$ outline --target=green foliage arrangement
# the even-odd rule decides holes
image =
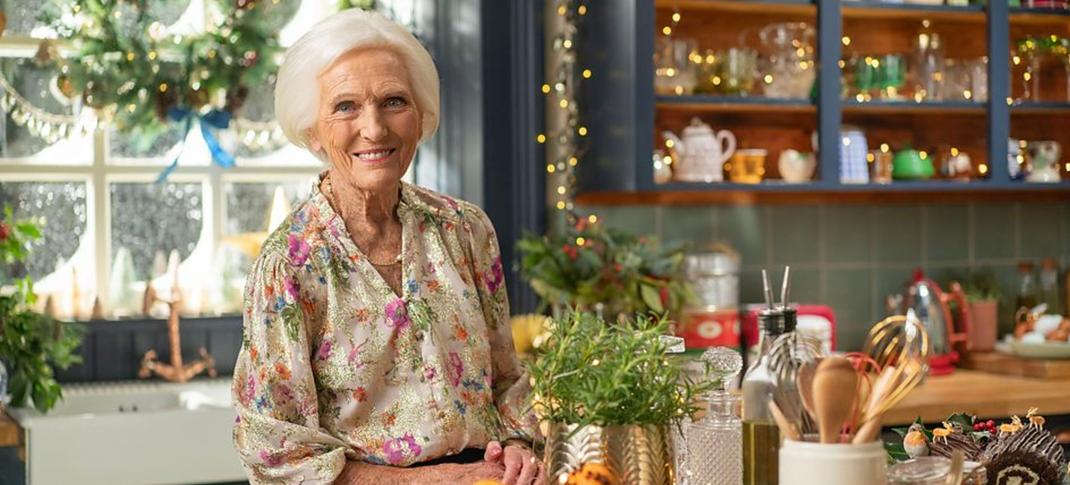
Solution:
[[[951,272],[943,279],[947,283],[954,281],[958,281],[963,285],[963,290],[970,301],[991,300],[1001,300],[1002,293],[994,270],[987,267],[969,271],[964,273],[958,272]],[[949,284],[945,284],[945,288],[949,288]]]
[[[540,420],[558,423],[605,426],[614,425],[661,425],[676,424],[696,411],[695,398],[713,388],[714,382],[700,383],[691,380],[683,370],[683,362],[667,354],[668,345],[659,338],[667,329],[667,320],[640,314],[634,321],[622,321],[610,326],[592,313],[574,310],[564,317],[554,321],[547,340],[539,349],[534,358],[525,364],[533,382],[533,407]]]
[[[676,314],[694,295],[683,275],[684,245],[662,246],[655,236],[638,236],[622,231],[604,227],[600,224],[587,224],[583,218],[579,223],[562,234],[541,236],[527,235],[518,242],[521,272],[545,304],[591,309],[600,303],[606,306],[606,315],[628,314],[654,312]]]
[[[202,114],[212,108],[232,114],[239,109],[248,93],[248,87],[259,84],[276,71],[281,50],[276,34],[264,20],[265,14],[277,5],[279,1],[231,0],[212,0],[207,9],[219,12],[219,19],[201,35],[167,35],[164,26],[145,15],[150,2],[123,0],[55,0],[43,14],[43,19],[54,27],[73,52],[63,57],[45,52],[44,59],[59,63],[60,75],[56,82],[60,92],[70,97],[81,96],[87,105],[102,111],[120,131],[131,133],[142,143],[149,144],[183,113]]]
[[[71,365],[81,362],[81,357],[74,353],[83,339],[80,327],[70,326],[30,310],[35,301],[30,278],[26,277],[13,282],[13,291],[0,291],[0,359],[7,368],[10,378],[9,391],[11,399],[10,405],[17,407],[27,405],[31,402],[36,409],[42,412],[50,410],[62,396],[61,388],[54,378],[54,369],[65,369]],[[39,228],[31,221],[14,221],[11,207],[4,209],[4,217],[0,222],[0,261],[9,265],[25,259],[28,255],[28,242],[41,238]],[[0,287],[6,286],[9,282],[0,281]]]

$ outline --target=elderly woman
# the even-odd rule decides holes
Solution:
[[[408,31],[378,14],[350,9],[322,21],[290,48],[278,75],[275,114],[289,139],[329,162],[308,196],[267,240],[250,273],[245,293],[243,345],[234,372],[233,394],[239,416],[234,441],[252,483],[469,483],[482,477],[525,485],[542,481],[539,464],[529,447],[536,422],[526,411],[527,388],[512,347],[507,300],[499,249],[491,222],[477,206],[402,182],[419,143],[434,134],[439,120],[438,76],[431,57]]]

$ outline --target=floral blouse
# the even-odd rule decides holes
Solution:
[[[516,360],[511,337],[507,296],[497,240],[487,214],[472,204],[403,183],[397,213],[402,225],[402,294],[397,296],[357,247],[316,183],[309,196],[267,240],[252,268],[245,290],[243,344],[234,370],[233,397],[238,416],[233,439],[252,483],[330,483],[340,474],[347,458],[373,463],[405,466],[453,454],[469,447],[483,448],[488,441],[533,437],[536,423],[527,406],[528,384]]]

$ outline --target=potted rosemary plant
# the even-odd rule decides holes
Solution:
[[[623,320],[610,326],[590,312],[573,311],[552,323],[547,340],[527,364],[533,387],[532,402],[546,440],[545,461],[548,483],[558,483],[562,476],[579,469],[587,462],[606,465],[623,484],[670,484],[673,476],[670,427],[696,412],[696,398],[710,389],[712,384],[692,381],[684,372],[682,361],[668,354],[668,344],[661,339],[668,325],[666,318],[640,314],[633,320]]]

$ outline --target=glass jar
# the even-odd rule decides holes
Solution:
[[[763,61],[762,77],[764,85],[764,92],[767,97],[778,98],[808,98],[816,73],[813,42],[815,34],[813,27],[804,22],[784,22],[767,25],[758,33],[767,56]]]

